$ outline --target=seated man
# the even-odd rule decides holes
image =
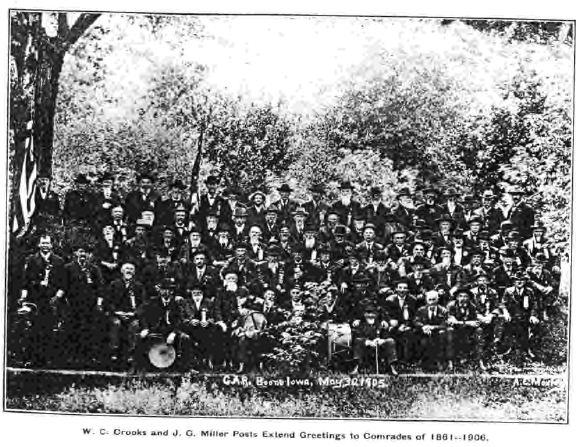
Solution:
[[[149,301],[145,304],[142,319],[142,329],[140,333],[141,348],[145,348],[147,344],[159,337],[169,345],[174,345],[177,353],[177,368],[184,371],[189,370],[191,352],[190,337],[186,334],[177,329],[180,323],[182,316],[180,303],[175,295],[177,284],[176,278],[172,277],[166,277],[160,282],[158,292],[151,297]]]
[[[396,346],[394,339],[388,333],[389,324],[384,320],[377,319],[377,309],[372,305],[367,305],[364,311],[364,317],[357,327],[352,327],[353,358],[354,356],[355,366],[350,374],[357,374],[360,366],[367,368],[372,361],[376,361],[376,372],[379,373],[380,367],[380,363],[387,368],[391,375],[395,376],[398,374],[395,367],[397,361]]]
[[[264,342],[262,335],[262,331],[266,326],[267,322],[266,317],[263,312],[263,300],[250,295],[244,302],[241,307],[238,323],[232,334],[237,342],[237,358],[239,366],[237,373],[240,374],[244,372],[246,367],[261,369],[261,356],[263,352]]]
[[[500,300],[497,291],[491,286],[489,273],[482,271],[475,276],[476,286],[471,289],[472,295],[472,301],[476,309],[478,318],[483,330],[484,346],[489,348],[498,344],[500,340],[496,337],[501,332],[501,319]]]
[[[197,361],[203,361],[207,363],[209,368],[212,369],[214,364],[221,364],[223,360],[222,357],[223,334],[227,331],[227,326],[222,319],[220,307],[216,299],[207,296],[205,288],[202,283],[192,283],[187,285],[187,292],[181,305],[182,319],[178,328],[190,337],[192,344],[192,348],[197,354]]]
[[[424,368],[428,369],[434,366],[442,370],[442,362],[448,360],[448,369],[453,369],[452,361],[449,357],[451,350],[451,338],[447,330],[447,321],[448,313],[446,309],[438,304],[439,296],[437,291],[433,290],[426,293],[426,305],[421,307],[417,312],[415,318],[415,326],[420,335],[421,347],[421,356]]]
[[[527,286],[526,282],[529,278],[525,273],[517,272],[513,278],[514,285],[505,289],[501,304],[505,325],[504,336],[510,339],[508,344],[509,348],[514,348],[522,350],[531,359],[535,358],[532,348],[540,321],[538,317],[540,310],[540,304],[536,298],[532,290]]]
[[[99,300],[98,305],[101,309],[106,310],[110,320],[110,329],[109,333],[112,356],[112,362],[117,364],[122,356],[121,333],[124,332],[126,345],[124,351],[127,356],[127,362],[131,367],[135,367],[134,357],[138,336],[142,329],[142,315],[147,298],[147,294],[143,285],[135,279],[135,266],[131,263],[124,263],[120,269],[121,277],[112,281],[108,288],[108,292],[103,300]]]
[[[404,279],[399,279],[396,283],[395,293],[387,297],[383,305],[382,315],[388,315],[390,319],[389,322],[390,326],[389,333],[395,339],[401,361],[408,363],[415,360],[416,349],[417,343],[414,322],[415,315],[418,308],[418,303],[415,297],[409,294],[408,280]]]
[[[454,357],[459,358],[467,357],[473,348],[474,354],[478,365],[481,370],[486,370],[483,360],[483,330],[478,316],[477,309],[471,301],[472,295],[470,289],[462,287],[456,290],[454,294],[456,299],[450,302],[447,307],[448,315],[447,323],[449,333],[452,332],[452,336],[454,352],[447,353],[450,360]]]

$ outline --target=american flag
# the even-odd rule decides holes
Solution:
[[[33,119],[27,123],[28,135],[25,141],[25,152],[22,164],[20,178],[15,181],[19,181],[17,197],[14,197],[15,202],[15,206],[12,225],[12,232],[18,234],[23,234],[27,229],[36,207],[35,199],[35,195],[37,184],[38,168],[37,157],[35,157],[33,127]]]

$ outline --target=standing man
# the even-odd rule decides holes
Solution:
[[[414,209],[412,203],[412,194],[408,188],[403,188],[398,191],[396,198],[397,200],[397,205],[391,209],[391,213],[393,216],[395,222],[401,224],[404,230],[407,231],[411,229],[413,225],[414,215]]]
[[[80,173],[75,177],[73,189],[67,192],[64,201],[63,216],[65,223],[75,222],[82,223],[90,223],[93,214],[94,204],[94,198],[88,189],[89,181],[85,174]]]
[[[298,205],[296,201],[290,198],[290,196],[292,189],[287,183],[283,183],[279,189],[278,187],[278,192],[280,196],[280,199],[273,203],[277,207],[280,219],[287,223],[291,222],[292,214],[295,210]]]
[[[343,181],[340,185],[340,199],[332,204],[331,209],[339,214],[341,223],[350,228],[351,228],[353,216],[359,213],[362,207],[361,203],[353,199],[353,187],[350,181]]]
[[[157,224],[162,225],[171,226],[175,224],[175,215],[177,210],[185,212],[184,218],[187,224],[190,215],[191,207],[188,201],[184,200],[184,191],[187,189],[181,179],[175,179],[170,185],[169,197],[159,203]]]
[[[54,336],[53,331],[58,325],[65,292],[66,274],[64,260],[52,252],[52,240],[50,235],[44,234],[39,236],[38,247],[38,252],[27,259],[24,266],[23,277],[23,285],[18,302],[22,310],[31,309],[28,315],[30,324],[25,334],[22,334],[22,344],[24,360],[38,366],[42,366],[52,362]]]
[[[157,220],[158,209],[161,198],[159,193],[154,188],[155,176],[150,172],[144,172],[137,175],[138,188],[128,193],[125,204],[125,208],[127,219],[129,224],[132,225],[139,219],[143,217],[142,214],[145,210],[154,213],[154,220]]]
[[[514,226],[518,231],[522,239],[524,240],[530,237],[531,233],[531,229],[534,224],[535,216],[534,209],[525,202],[525,192],[520,186],[513,186],[508,190],[508,194],[511,196],[512,202],[512,207],[510,211],[509,220],[511,220]]]
[[[229,203],[218,192],[218,186],[220,182],[219,178],[213,175],[208,175],[206,182],[207,193],[201,195],[199,200],[197,216],[199,222],[205,222],[209,211],[215,211],[221,221],[227,221],[231,218],[232,214]]]

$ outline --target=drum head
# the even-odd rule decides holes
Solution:
[[[168,344],[164,342],[155,342],[150,348],[148,353],[148,357],[151,364],[155,367],[160,369],[164,369],[168,368],[173,365],[176,359],[176,352],[173,346]]]

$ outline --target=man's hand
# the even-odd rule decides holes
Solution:
[[[387,322],[383,320],[381,323],[381,327],[384,329],[388,329],[390,326]]]
[[[466,326],[476,328],[480,326],[480,322],[476,320],[466,321],[465,324]]]
[[[149,334],[150,333],[149,329],[145,329],[140,332],[140,338],[142,339],[146,338]]]
[[[223,332],[226,332],[227,331],[227,327],[226,324],[222,321],[217,321],[219,322],[215,323],[221,327]]]
[[[410,327],[405,324],[403,324],[397,329],[401,332],[404,332],[410,330]]]
[[[505,322],[509,322],[511,321],[511,317],[509,313],[507,312],[506,311],[503,315],[504,320]]]
[[[174,344],[176,337],[177,334],[175,332],[171,332],[168,336],[166,342],[170,345]]]
[[[200,324],[200,320],[196,319],[193,319],[189,322],[193,325],[191,326],[198,326]]]
[[[533,316],[532,315],[529,319],[529,322],[534,325],[539,323],[539,319],[537,317]]]
[[[426,335],[431,335],[432,331],[432,326],[428,325],[424,325],[422,328],[423,333]]]
[[[358,327],[360,323],[360,320],[354,320],[352,323],[352,327]]]
[[[59,300],[58,296],[54,295],[56,296],[51,297],[50,300],[50,304],[51,306],[55,306],[57,305]]]
[[[204,328],[208,327],[209,323],[206,321],[201,321],[200,324],[200,326]]]

